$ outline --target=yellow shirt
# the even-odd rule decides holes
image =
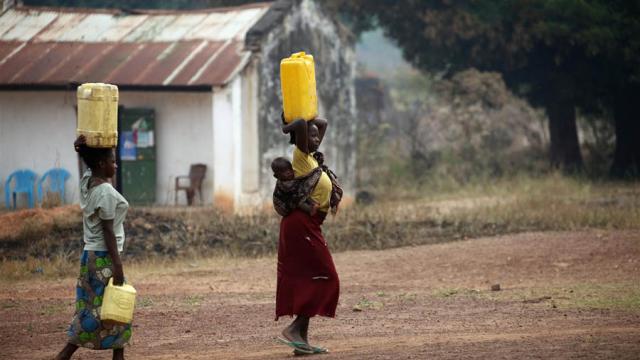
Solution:
[[[319,211],[328,212],[330,206],[330,202],[332,187],[331,179],[323,171],[318,182],[311,194],[311,199],[315,202],[319,204]],[[311,154],[307,154],[295,147],[293,154],[293,159],[292,164],[295,176],[297,177],[306,175],[310,173],[319,166],[316,160]]]

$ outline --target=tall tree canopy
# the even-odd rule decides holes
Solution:
[[[637,87],[640,82],[640,3],[636,1],[614,0],[414,0],[403,1],[383,0],[354,0],[347,2],[335,0],[327,2],[328,7],[346,17],[356,33],[379,25],[399,44],[408,60],[421,69],[449,74],[471,67],[486,71],[497,71],[502,73],[511,90],[547,110],[551,144],[550,154],[552,164],[568,170],[581,169],[582,163],[576,125],[576,108],[586,113],[601,113],[609,110],[615,114],[617,133],[617,145],[612,172],[618,175],[640,172],[640,142],[631,140],[640,138],[640,127],[630,108],[638,97]]]

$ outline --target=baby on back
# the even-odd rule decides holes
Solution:
[[[274,209],[282,216],[286,216],[294,210],[299,209],[307,213],[312,216],[316,214],[318,208],[318,204],[311,200],[310,195],[318,181],[323,170],[319,167],[307,175],[295,178],[293,167],[290,161],[283,157],[278,157],[272,161],[271,166],[274,176],[277,180],[273,195]]]

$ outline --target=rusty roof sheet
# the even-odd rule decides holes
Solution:
[[[245,65],[251,53],[244,48],[244,38],[248,30],[265,14],[271,3],[258,3],[236,7],[187,11],[138,11],[132,14],[114,10],[95,10],[22,7],[11,9],[0,16],[0,86],[64,86],[86,82],[105,82],[125,86],[173,86],[180,87],[225,85]]]

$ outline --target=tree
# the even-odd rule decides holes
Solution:
[[[612,15],[610,20],[614,41],[609,42],[600,59],[602,68],[600,82],[604,91],[602,103],[605,109],[612,109],[615,122],[616,144],[613,163],[610,172],[613,177],[640,177],[640,121],[634,107],[640,104],[640,3],[637,1],[611,0]]]
[[[357,0],[342,2],[335,0],[326,4],[329,8],[342,14],[357,33],[378,25],[402,47],[406,59],[423,70],[451,75],[463,69],[474,67],[482,71],[499,71],[513,92],[546,109],[549,119],[551,163],[566,170],[576,170],[583,167],[576,126],[576,107],[587,113],[600,111],[608,107],[617,108],[616,127],[630,129],[631,116],[624,106],[628,101],[615,94],[615,102],[611,97],[612,89],[616,86],[621,89],[612,93],[631,96],[630,84],[637,84],[638,76],[633,80],[628,79],[633,69],[638,69],[638,6],[636,1],[538,0],[471,0],[385,1]],[[627,146],[619,146],[616,154],[617,164],[624,168],[638,163],[638,157],[624,160]]]

